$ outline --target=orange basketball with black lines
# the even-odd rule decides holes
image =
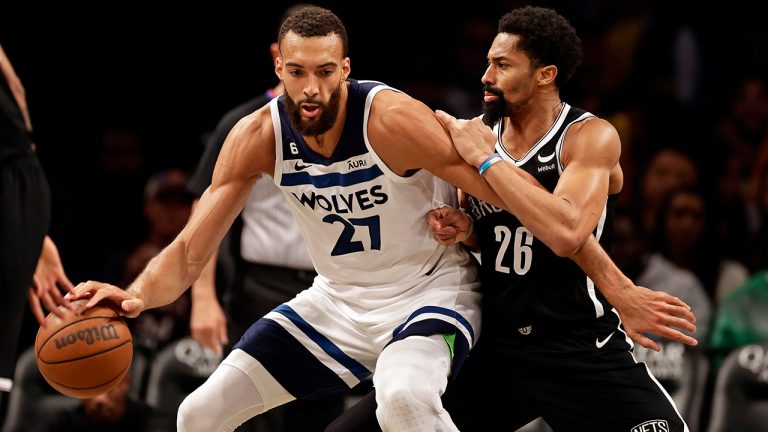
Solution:
[[[118,384],[128,372],[131,363],[133,351],[132,337],[128,327],[120,315],[113,308],[100,304],[84,311],[87,300],[72,301],[73,310],[58,306],[65,314],[63,319],[51,313],[46,318],[46,327],[41,326],[36,336],[35,349],[37,366],[45,380],[60,393],[77,398],[89,398],[104,392],[114,385]]]

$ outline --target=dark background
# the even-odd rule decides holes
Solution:
[[[259,94],[277,82],[267,48],[275,38],[279,16],[292,2],[276,2],[220,0],[193,4],[175,2],[121,1],[80,4],[76,2],[5,2],[0,9],[0,41],[24,83],[40,156],[54,192],[51,235],[59,245],[68,275],[75,283],[89,279],[113,281],[121,258],[143,238],[142,193],[145,181],[153,173],[175,167],[191,173],[203,149],[206,136],[226,110]],[[655,146],[674,144],[693,149],[706,168],[719,158],[706,126],[727,111],[727,102],[742,79],[751,75],[766,76],[768,37],[763,16],[740,0],[703,5],[692,1],[629,1],[589,0],[576,2],[549,1],[533,3],[555,8],[572,22],[584,42],[585,60],[571,87],[563,90],[565,100],[606,117],[622,112],[641,112],[645,120],[633,145],[639,160]],[[481,99],[480,79],[499,16],[527,1],[459,2],[449,7],[447,1],[315,2],[336,11],[348,28],[352,78],[380,80],[409,92],[433,108],[444,108],[448,88],[464,90],[479,110]],[[696,38],[698,65],[694,96],[684,102],[670,97],[674,51],[672,35],[682,25],[691,30]],[[627,189],[630,194],[637,179],[629,176]],[[638,42],[624,50],[627,39]],[[116,166],[106,161],[120,159]]]

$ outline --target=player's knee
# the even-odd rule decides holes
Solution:
[[[217,430],[216,414],[210,411],[210,403],[198,389],[185,398],[179,407],[177,415],[177,428],[178,432],[208,432]]]
[[[376,396],[377,404],[376,415],[379,422],[384,430],[417,430],[421,427],[425,426],[422,422],[428,421],[436,414],[443,410],[440,401],[440,389],[424,374],[415,370],[407,371],[400,370],[396,373],[391,373],[386,376],[381,377],[380,384],[376,386]]]

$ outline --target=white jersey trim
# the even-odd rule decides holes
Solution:
[[[518,166],[524,164],[539,151],[541,147],[551,140],[554,135],[560,128],[570,110],[570,105],[564,102],[562,104],[562,108],[556,119],[542,138],[539,139],[536,144],[530,148],[520,160],[513,157],[507,150],[503,144],[502,139],[502,130],[501,126],[503,119],[496,123],[498,127],[493,127],[497,134],[497,144],[496,146],[497,152],[505,154]]]
[[[564,145],[564,141],[568,131],[572,125],[586,119],[595,117],[594,115],[588,112],[586,112],[566,126],[555,147],[556,157],[558,170],[558,174],[561,175],[565,168],[561,156]]]
[[[366,147],[374,160],[386,177],[395,182],[402,183],[412,183],[415,176],[404,177],[394,173],[380,157],[372,146],[368,134],[368,126],[371,108],[373,100],[378,93],[383,90],[389,90],[401,93],[401,91],[383,84],[373,88],[368,94],[365,103],[363,126],[363,136]],[[357,81],[361,83],[366,81]]]
[[[275,163],[273,177],[275,184],[279,187],[281,182],[282,172],[283,153],[282,150],[282,128],[278,105],[278,101],[279,97],[274,97],[269,103],[270,110],[274,132],[275,142]]]
[[[589,297],[592,301],[595,308],[596,318],[602,317],[605,313],[604,307],[601,302],[597,299],[594,282],[587,275],[587,289]],[[607,216],[607,198],[606,203],[603,208],[600,218],[598,222],[597,229],[595,234],[595,238],[599,241],[603,232],[606,218]]]

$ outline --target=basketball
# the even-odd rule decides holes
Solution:
[[[132,337],[126,324],[115,309],[99,304],[87,310],[83,310],[87,300],[73,301],[74,311],[60,306],[65,315],[63,319],[51,313],[46,318],[46,326],[39,329],[35,340],[35,350],[37,366],[45,380],[60,393],[74,398],[89,398],[104,392],[121,381],[128,372],[131,363],[133,351]]]

